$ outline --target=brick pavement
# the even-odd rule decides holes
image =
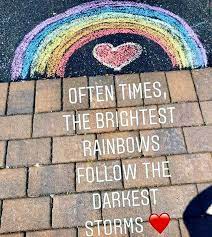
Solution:
[[[212,184],[212,123],[211,118],[212,106],[212,68],[202,70],[149,73],[131,75],[71,78],[60,80],[48,80],[4,83],[0,84],[0,214],[0,236],[7,237],[67,237],[86,236],[84,224],[88,220],[129,218],[141,215],[144,220],[144,235],[133,234],[113,235],[109,236],[135,236],[154,237],[159,236],[147,223],[150,213],[168,212],[172,219],[170,224],[162,236],[187,237],[188,233],[182,221],[183,212],[189,202],[200,192]],[[96,112],[103,112],[105,117],[110,110],[114,116],[117,112],[126,111],[133,113],[139,109],[149,109],[155,111],[154,120],[162,119],[159,109],[175,106],[174,115],[174,121],[152,125],[148,123],[137,126],[116,126],[111,123],[103,128],[95,129],[94,117]],[[100,150],[87,155],[83,154],[82,143],[86,142],[92,145],[98,141],[102,149],[105,139],[116,140],[122,138],[140,140],[152,135],[159,135],[161,147],[159,151],[131,150],[118,154],[101,154]],[[92,192],[98,193],[103,199],[106,193],[110,196],[134,191],[144,192],[149,197],[146,205],[134,208],[127,207],[103,208],[92,210]],[[102,86],[114,87],[112,93],[115,99],[108,102],[99,102],[94,95],[92,102],[88,100],[89,92],[85,93],[81,104],[73,105],[69,103],[69,87]],[[131,97],[130,90],[124,88],[126,101],[120,96],[121,90],[118,84],[127,84],[152,83],[159,81],[165,97],[163,99]],[[87,182],[84,176],[79,179],[78,168],[83,170],[87,167],[104,170],[106,166],[108,170],[108,179],[112,179],[115,171],[117,180],[113,182]],[[63,115],[67,115],[82,118],[83,113],[90,113],[90,130],[82,129],[77,123],[76,129],[71,128],[67,131]],[[158,176],[145,178],[144,162],[156,167],[163,165],[167,172],[164,178]],[[136,164],[138,172],[135,180],[126,179],[124,175],[125,167]],[[154,198],[149,192],[154,189],[158,189],[156,206],[154,202]],[[94,236],[98,236],[98,231],[95,226]],[[103,178],[104,174],[100,172],[99,179]],[[102,226],[100,236],[104,236]]]

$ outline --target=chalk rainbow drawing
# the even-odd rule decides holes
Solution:
[[[168,10],[140,3],[125,1],[120,2],[107,0],[103,1],[102,0],[82,4],[72,8],[63,13],[48,19],[41,23],[25,36],[17,49],[12,63],[11,74],[13,80],[20,79],[24,79],[37,75],[41,75],[49,77],[55,77],[53,76],[63,77],[65,73],[66,65],[69,60],[76,51],[85,45],[92,41],[105,36],[118,34],[131,34],[143,36],[155,42],[161,46],[171,60],[173,67],[184,68],[197,68],[207,66],[207,59],[206,52],[198,37],[187,23],[181,18]]]

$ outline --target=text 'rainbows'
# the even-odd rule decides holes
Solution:
[[[120,2],[108,1],[95,1],[77,6],[68,10],[64,13],[48,19],[40,24],[27,34],[17,49],[13,60],[11,73],[12,73],[12,80],[23,79],[37,75],[45,75],[48,77],[52,77],[56,76],[63,77],[65,73],[66,65],[71,57],[78,49],[94,40],[105,36],[119,34],[131,34],[140,35],[150,39],[160,45],[169,57],[174,67],[185,68],[195,68],[207,66],[207,59],[206,52],[197,36],[185,21],[171,12],[158,7],[154,7],[144,4],[125,1]]]

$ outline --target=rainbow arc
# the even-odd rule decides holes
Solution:
[[[178,16],[168,10],[139,3],[126,1],[122,2],[110,1],[95,1],[80,5],[70,9],[64,13],[48,19],[40,24],[27,34],[17,49],[13,60],[11,72],[13,80],[19,79],[25,79],[28,77],[33,77],[38,74],[50,77],[58,76],[63,77],[66,69],[66,65],[74,53],[82,47],[92,41],[105,36],[119,34],[131,34],[143,36],[153,41],[162,47],[171,61],[174,68],[197,68],[207,66],[207,60],[206,51],[197,36],[188,24]]]

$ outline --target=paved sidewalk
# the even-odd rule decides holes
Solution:
[[[200,192],[212,184],[212,86],[212,67],[203,70],[149,73],[114,76],[72,78],[5,83],[0,83],[0,168],[0,221],[0,236],[11,237],[86,237],[84,225],[87,220],[109,219],[142,216],[145,222],[144,227],[144,235],[137,235],[131,234],[131,237],[139,236],[154,237],[159,236],[166,237],[190,237],[182,221],[182,215],[189,202]],[[160,125],[124,126],[114,127],[110,125],[101,129],[92,128],[88,131],[79,129],[75,130],[71,129],[67,132],[65,128],[63,115],[77,116],[83,112],[89,113],[93,125],[94,113],[98,111],[105,113],[109,111],[117,112],[126,111],[134,111],[138,108],[156,108],[156,112],[169,106],[175,106],[174,115],[174,122]],[[83,153],[81,145],[85,140],[93,144],[96,139],[101,143],[105,139],[130,138],[137,139],[153,135],[157,134],[161,139],[161,150],[153,152],[144,150],[115,155],[102,154],[95,152],[86,157]],[[148,205],[137,208],[121,208],[93,210],[92,205],[92,192],[98,192],[103,198],[105,192],[139,190],[145,189],[151,190],[158,188],[157,206],[151,196]],[[106,103],[97,101],[96,97],[90,104],[87,96],[83,97],[83,103],[73,106],[68,101],[68,90],[72,87],[103,85],[114,86],[117,100]],[[145,99],[136,98],[124,101],[120,96],[120,84],[127,84],[145,82],[160,81],[163,90],[167,95],[165,100]],[[82,177],[81,184],[77,182],[78,177],[76,173],[77,168],[93,167],[95,169],[104,169],[104,167],[115,167],[122,166],[122,179],[114,182],[100,183],[88,183]],[[165,212],[170,214],[172,220],[170,225],[162,235],[157,234],[146,221],[151,213],[160,213]],[[171,177],[164,178],[154,177],[144,179],[144,162],[153,162],[168,163]],[[130,164],[137,164],[139,174],[135,181],[124,179],[123,168]],[[112,173],[108,173],[109,177],[112,178]],[[129,96],[127,90],[125,96]]]

